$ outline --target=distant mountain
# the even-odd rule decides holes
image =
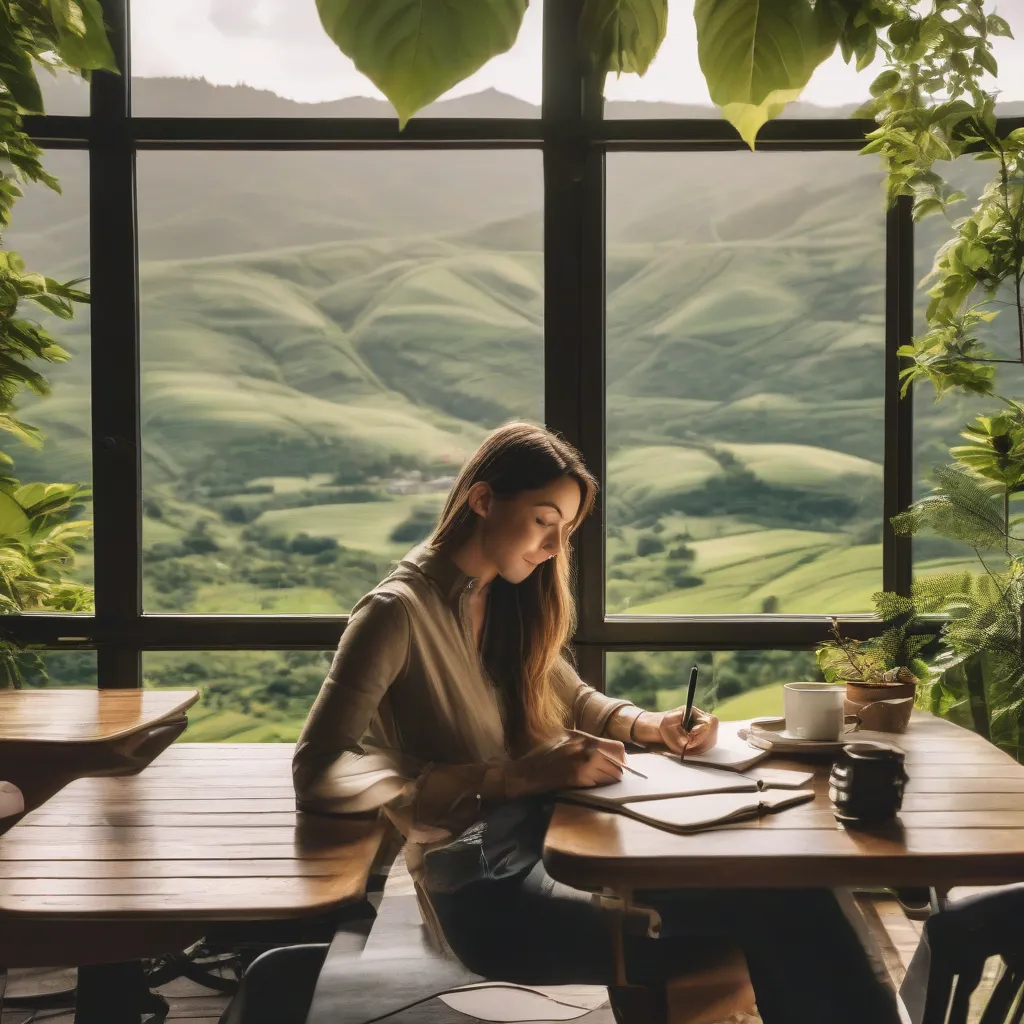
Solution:
[[[360,470],[390,453],[422,464],[461,458],[486,428],[511,415],[541,416],[543,336],[542,161],[537,151],[145,152],[138,154],[145,452],[150,479],[174,480],[228,464],[241,476]],[[611,450],[700,441],[814,445],[876,463],[882,460],[882,348],[884,336],[884,199],[878,162],[852,153],[614,153],[608,157],[608,419]],[[46,158],[63,183],[63,198],[35,189],[18,204],[6,242],[56,277],[88,274],[87,174],[84,154],[53,150]],[[52,439],[41,453],[18,453],[22,473],[75,478],[88,476],[89,418],[86,318],[59,330],[78,358],[54,370],[55,396],[24,406]],[[143,79],[135,84],[140,112],[265,115],[310,108],[244,87],[216,87],[200,81]],[[921,431],[939,446],[954,437],[961,406],[947,403],[920,413]],[[527,106],[493,91],[435,105],[448,112],[522,111]],[[920,227],[921,272],[948,228],[935,219]],[[990,166],[969,162],[955,173],[975,195]],[[377,100],[347,100],[315,107],[361,113],[386,110]]]
[[[271,91],[244,85],[214,85],[201,78],[137,77],[132,79],[133,109],[138,116],[171,117],[268,117],[395,118],[395,112],[387,101],[370,97],[351,97],[337,100],[307,103],[284,98]],[[492,88],[474,94],[437,101],[418,113],[416,117],[483,118],[539,118],[540,107]],[[720,118],[719,109],[711,105],[645,101],[607,101],[604,115],[609,119]],[[47,110],[56,113],[84,113],[87,109],[86,89],[80,79],[64,75],[43,81]],[[858,103],[827,107],[800,101],[789,105],[781,116],[785,118],[823,118],[849,117],[858,109]],[[1000,116],[1024,116],[1024,100],[998,104]]]

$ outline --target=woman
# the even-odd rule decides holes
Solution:
[[[680,709],[657,714],[599,693],[581,681],[563,654],[575,626],[567,541],[594,504],[597,485],[576,451],[556,435],[527,423],[510,423],[493,432],[460,472],[433,535],[355,606],[330,671],[297,744],[293,767],[299,808],[344,814],[382,808],[407,839],[406,856],[426,914],[468,969],[492,978],[534,984],[612,982],[614,962],[611,937],[613,913],[584,893],[552,881],[540,864],[537,828],[528,838],[529,812],[515,856],[486,871],[479,856],[449,858],[453,838],[483,818],[496,822],[513,807],[544,807],[542,796],[567,787],[599,786],[619,780],[625,742],[695,752],[714,744],[718,721],[697,710],[689,733],[683,730]],[[625,954],[629,982],[657,987],[691,963],[707,936],[727,935],[742,943],[764,1024],[887,1024],[898,1020],[891,991],[879,981],[849,921],[828,891],[691,890],[636,895],[661,916],[661,938],[626,937]]]

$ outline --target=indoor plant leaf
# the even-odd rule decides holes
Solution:
[[[14,496],[4,491],[0,491],[0,538],[6,540],[24,537],[28,532],[30,525],[29,519],[24,509]]]
[[[101,69],[117,73],[119,69],[108,39],[99,0],[51,0],[51,8],[58,33],[58,49],[60,58],[71,67],[86,70]]]
[[[698,58],[713,101],[721,107],[724,117],[732,123],[752,149],[761,126],[798,98],[816,67],[834,51],[839,29],[834,20],[817,16],[809,0],[696,0],[694,11],[698,41]]]
[[[382,92],[395,107],[402,127],[410,117],[482,67],[490,58],[512,48],[530,0],[316,0],[321,21],[329,37]]]
[[[668,17],[668,0],[585,0],[580,21],[580,37],[585,51],[590,55],[594,68],[603,73],[611,72],[644,75],[665,37]]]

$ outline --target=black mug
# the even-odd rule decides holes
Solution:
[[[835,808],[835,815],[838,820],[868,823],[882,822],[892,819],[902,806],[904,788],[908,778],[904,768],[905,754],[898,748],[868,741],[845,744],[840,759],[833,765],[829,779],[829,796]]]

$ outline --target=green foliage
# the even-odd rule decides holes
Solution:
[[[12,489],[0,489],[0,614],[12,614],[27,610],[92,611],[92,588],[67,581],[66,576],[78,552],[90,533],[90,523],[79,518],[88,495],[84,488],[74,484],[46,484],[34,483]]]
[[[996,485],[988,483],[961,466],[953,465],[935,471],[936,485],[931,494],[915,503],[905,512],[892,518],[892,525],[896,532],[902,534],[915,534],[923,530],[928,530],[942,537],[963,542],[976,550],[1005,549],[1008,538],[1008,529],[1004,519],[1004,503],[1002,490]]]
[[[903,194],[917,197],[919,215],[944,208],[950,197],[943,195],[940,178],[931,171],[935,161],[953,159],[977,138],[980,131],[994,132],[994,100],[980,84],[985,73],[996,74],[997,66],[991,50],[990,29],[981,0],[933,0],[927,5],[873,5],[881,22],[888,22],[886,33],[876,35],[889,67],[873,82],[872,99],[861,112],[880,121],[879,128],[869,134],[865,153],[881,153],[888,164],[890,201]]]
[[[1024,407],[1014,402],[1011,411],[1002,411],[991,416],[981,415],[961,432],[968,444],[951,448],[951,454],[958,463],[982,477],[1000,484],[1008,495],[1012,495],[1024,489]]]
[[[1021,756],[1020,732],[1024,714],[1024,660],[1021,649],[1021,609],[1024,604],[1024,539],[1014,531],[1024,517],[1011,515],[1011,498],[1024,488],[1024,409],[1012,401],[1006,410],[991,416],[980,416],[961,433],[968,443],[951,449],[955,462],[937,472],[933,492],[892,521],[897,533],[930,532],[973,548],[982,571],[937,573],[914,580],[914,604],[922,613],[943,616],[941,638],[943,649],[932,664],[936,674],[921,697],[924,706],[968,724],[1016,756]]]
[[[426,539],[433,530],[437,520],[437,511],[428,507],[415,507],[408,518],[394,527],[389,536],[389,540],[396,543],[406,543],[413,544]]]
[[[60,284],[40,274],[27,272],[23,260],[16,252],[0,252],[0,430],[13,434],[26,443],[41,444],[37,430],[13,416],[15,400],[22,389],[27,388],[39,396],[50,392],[46,378],[31,364],[37,360],[54,363],[65,361],[67,355],[45,328],[25,315],[21,306],[26,301],[65,321],[73,318],[74,304],[88,302],[88,294],[75,287],[79,282]]]
[[[917,608],[911,599],[888,593],[874,594],[875,611],[883,624],[883,630],[876,636],[861,641],[841,635],[838,619],[830,620],[833,639],[817,647],[816,659],[826,681],[831,683],[864,682],[879,685],[890,683],[916,682],[929,676],[927,664],[918,655],[934,638],[935,634],[917,630]]]
[[[316,0],[321,22],[332,40],[395,106],[402,127],[411,116],[480,68],[490,58],[509,49],[515,40],[530,0]]]
[[[590,59],[592,67],[601,73],[645,73],[664,39],[668,20],[668,0],[585,0],[581,14],[580,29],[581,42]]]
[[[833,52],[840,32],[826,1],[815,6],[808,0],[696,0],[694,9],[698,46],[698,58],[713,101],[721,107],[723,116],[732,123],[752,149],[761,126],[798,98],[816,68]]]
[[[21,195],[24,181],[39,182],[59,192],[57,181],[40,166],[40,151],[22,131],[22,113],[44,111],[35,67],[118,71],[106,34],[99,0],[0,0],[0,141],[7,159],[0,173],[0,231],[8,227],[12,205]],[[31,610],[86,611],[92,608],[92,589],[66,578],[90,532],[90,524],[79,517],[88,494],[79,484],[20,484],[13,476],[13,459],[0,452],[0,614]],[[78,280],[63,284],[28,270],[17,252],[0,251],[0,429],[33,446],[43,443],[38,431],[15,416],[17,398],[25,390],[40,396],[49,393],[49,384],[35,364],[63,362],[68,355],[30,312],[31,308],[62,320],[72,319],[75,304],[89,301]],[[16,644],[0,643],[0,683],[19,686],[22,679]]]
[[[962,315],[952,316],[935,315],[931,321],[931,329],[925,334],[914,338],[911,344],[900,346],[897,353],[911,363],[900,370],[902,398],[906,396],[915,382],[926,381],[932,385],[938,398],[954,389],[959,389],[966,393],[986,395],[992,394],[995,378],[995,367],[985,360],[988,354],[974,332],[979,324],[992,321],[996,313],[969,310]]]

